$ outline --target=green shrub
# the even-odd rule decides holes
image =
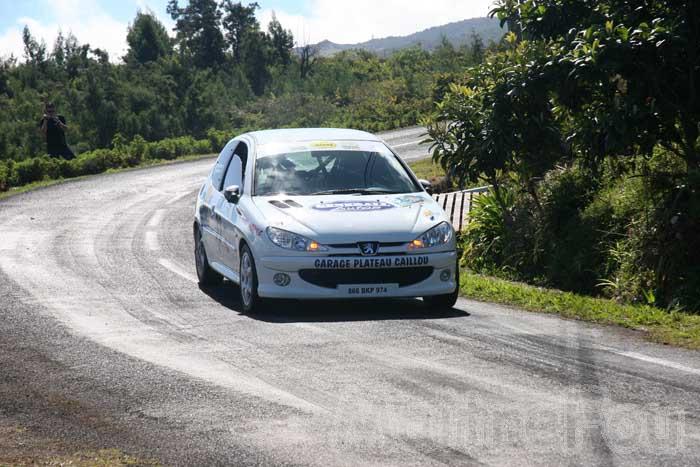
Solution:
[[[665,152],[657,151],[651,159],[637,160],[635,165],[620,172],[609,167],[597,175],[577,166],[553,169],[537,184],[535,194],[516,188],[516,181],[511,179],[498,202],[494,192],[481,196],[475,201],[469,226],[463,236],[464,264],[474,271],[591,295],[605,294],[622,302],[700,310],[700,191],[700,173],[690,172]]]
[[[39,157],[35,158],[29,159],[15,163],[15,170],[17,174],[17,183],[20,185],[24,185],[43,180],[48,177],[48,171],[45,157]]]
[[[127,148],[130,165],[136,165],[142,161],[145,157],[147,143],[141,135],[136,135]],[[136,163],[131,163],[133,161],[139,161]]]
[[[696,188],[700,183],[691,179],[698,176],[694,172],[689,173],[690,183],[679,183],[673,180],[680,168],[664,154],[656,154],[642,170],[640,176],[623,179],[614,187],[615,195],[611,202],[613,217],[621,232],[616,242],[610,245],[608,253],[608,274],[602,282],[607,294],[622,301],[700,310],[700,194]]]
[[[501,189],[501,201],[497,199],[494,192],[478,198],[470,215],[471,221],[467,231],[466,264],[475,271],[512,279],[523,280],[562,289],[594,294],[600,291],[597,286],[606,272],[607,237],[610,230],[610,209],[586,210],[595,194],[595,187],[590,183],[591,177],[577,166],[552,170],[540,181],[534,194],[522,190],[516,191],[513,187]]]
[[[192,148],[192,154],[207,154],[215,152],[212,148],[211,143],[207,138],[202,140],[196,140]],[[223,148],[223,147],[218,150]]]
[[[105,149],[99,149],[94,151],[82,154],[77,158],[71,161],[74,171],[76,175],[89,175],[102,173],[110,169],[122,167],[122,160],[121,155],[113,150]]]
[[[586,209],[597,190],[595,179],[591,174],[577,166],[565,168],[558,168],[548,173],[538,188],[538,197],[542,209],[535,212],[537,226],[534,240],[542,256],[537,266],[547,284],[558,288],[592,294],[598,293],[597,286],[605,272],[606,236],[610,229],[610,212],[605,210],[591,210],[585,215]]]
[[[227,143],[238,134],[246,132],[242,131],[235,133],[226,131],[211,129],[207,133],[207,137],[209,141],[210,151],[216,153],[220,152]]]
[[[493,191],[476,197],[470,212],[470,222],[465,232],[461,237],[464,264],[475,271],[496,274],[500,269],[501,273],[513,265],[509,253],[510,241],[510,227],[512,223],[512,212],[515,200],[514,193],[506,189],[501,189],[498,195]]]
[[[19,179],[18,174],[16,170],[16,162],[12,160],[8,160],[6,163],[6,182],[5,189],[8,189],[12,187],[19,186]]]
[[[8,165],[4,161],[0,161],[0,192],[9,190],[10,176],[10,171]]]

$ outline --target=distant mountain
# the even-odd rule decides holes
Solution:
[[[327,40],[315,45],[321,56],[331,56],[344,50],[355,49],[364,49],[382,55],[386,55],[394,51],[420,44],[424,49],[431,50],[437,47],[444,36],[453,44],[457,46],[467,43],[471,43],[473,31],[479,35],[487,46],[490,41],[498,42],[502,38],[506,31],[500,27],[499,20],[491,18],[473,18],[427,29],[407,36],[380,38],[356,44],[337,44]]]

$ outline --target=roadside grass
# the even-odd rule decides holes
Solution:
[[[431,158],[427,158],[409,164],[411,168],[417,177],[421,179],[425,179],[431,181],[445,176],[445,172],[441,166],[437,164],[435,164]]]
[[[93,452],[89,451],[76,453],[72,455],[55,457],[50,458],[47,463],[49,465],[54,465],[84,467],[98,467],[147,466],[156,466],[160,465],[157,461],[141,459],[126,455],[120,451],[115,449],[109,449]]]
[[[465,271],[461,276],[461,295],[466,298],[512,306],[530,311],[557,314],[566,318],[587,321],[595,323],[617,325],[643,332],[651,340],[658,343],[674,345],[691,349],[700,349],[700,315],[679,311],[670,311],[645,305],[626,305],[610,300],[585,296],[551,289],[547,289],[480,275]]]
[[[211,158],[217,154],[200,154],[198,155],[189,155],[180,157],[176,159],[154,159],[143,161],[141,164],[131,167],[111,168],[99,174],[91,175],[85,175],[76,177],[52,179],[43,180],[20,186],[11,188],[7,191],[0,191],[0,200],[30,191],[63,183],[81,180],[86,178],[116,173],[138,170],[149,167],[170,165],[202,159]]]
[[[4,459],[0,455],[0,465],[17,466],[32,466],[37,465],[60,466],[93,467],[156,466],[162,465],[159,462],[151,460],[145,460],[126,455],[120,451],[115,449],[106,449],[97,451],[82,451],[68,455],[48,455],[44,457],[31,454],[14,456]]]
[[[156,459],[143,459],[128,455],[118,449],[82,450],[75,451],[71,442],[65,442],[61,439],[47,438],[21,426],[7,425],[0,419],[0,466],[34,466],[39,465],[62,466],[91,467],[156,466],[161,465]]]
[[[20,194],[40,188],[42,188],[62,183],[68,180],[77,180],[85,177],[75,177],[77,178],[61,179],[45,180],[24,185],[20,187],[11,188],[7,191],[0,191],[0,200],[1,200]]]

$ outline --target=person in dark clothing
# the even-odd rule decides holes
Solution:
[[[52,103],[45,104],[45,111],[43,116],[39,123],[39,128],[47,144],[47,153],[53,157],[62,157],[66,159],[73,159],[75,155],[66,143],[65,132],[68,128],[65,117],[57,114],[55,105]]]

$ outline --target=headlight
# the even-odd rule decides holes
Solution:
[[[305,251],[310,252],[323,251],[327,251],[327,248],[310,239],[300,235],[284,230],[273,227],[267,227],[267,236],[274,244],[282,248],[297,251]]]
[[[419,249],[435,247],[449,243],[453,237],[453,228],[448,222],[442,222],[421,235],[409,244],[409,249]]]

